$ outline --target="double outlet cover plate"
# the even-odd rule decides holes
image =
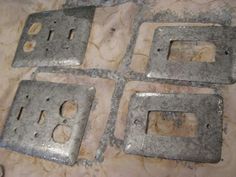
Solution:
[[[64,66],[81,65],[83,61],[85,54],[95,11],[95,7],[77,7],[79,8],[67,9],[53,11],[43,12],[32,14],[28,17],[20,39],[13,63],[13,67],[48,66]]]

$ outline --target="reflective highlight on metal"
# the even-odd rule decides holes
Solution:
[[[93,7],[79,7],[77,8],[43,12],[32,14],[28,17],[20,39],[12,66],[15,67],[43,66],[57,66],[64,65],[62,66],[80,65],[82,64],[85,54],[92,24],[95,8]]]
[[[221,158],[222,134],[222,124],[223,100],[218,95],[198,94],[164,94],[142,93],[138,93],[133,95],[130,102],[126,132],[124,143],[124,149],[126,153],[134,154],[153,157],[199,162],[212,162],[210,163],[218,162]],[[196,137],[184,137],[164,136],[148,134],[146,131],[148,114],[149,111],[178,112],[195,113],[198,123],[197,133]]]
[[[73,165],[77,160],[78,153],[85,129],[96,90],[92,87],[80,85],[73,85],[59,84],[47,82],[31,81],[22,81],[18,89],[6,123],[4,129],[1,139],[1,146],[18,152],[62,163],[69,165]],[[60,109],[62,104],[67,100],[72,100],[78,104],[78,110],[73,118],[66,119],[60,115]],[[54,130],[58,125],[65,126],[71,129],[70,138],[63,143],[55,141],[53,135]],[[44,116],[44,122],[40,121],[41,116]]]

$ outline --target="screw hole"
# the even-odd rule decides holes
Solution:
[[[208,130],[210,128],[210,124],[208,124],[206,126]]]
[[[36,138],[40,135],[37,133],[38,132],[34,133],[34,137]]]
[[[157,51],[160,52],[161,50],[162,49],[158,48]]]
[[[54,21],[54,24],[58,23],[56,22],[58,21]]]
[[[136,125],[140,123],[141,122],[137,119],[135,119],[134,124]]]
[[[225,55],[229,55],[229,51],[226,50],[225,53]]]
[[[27,100],[29,97],[29,95],[26,95]]]
[[[47,98],[46,100],[47,102],[50,101],[50,98]]]
[[[67,122],[66,118],[65,120],[64,118],[63,123],[66,124]]]

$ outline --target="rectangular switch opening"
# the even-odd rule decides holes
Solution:
[[[54,30],[49,30],[49,35],[48,33],[47,41],[51,41],[53,38],[54,34]]]
[[[216,47],[213,43],[204,41],[198,41],[180,40],[175,40],[170,42],[169,50],[168,55],[168,60],[179,61],[187,61],[204,62],[208,62],[210,63],[215,62],[215,55]]]
[[[74,38],[75,33],[75,29],[70,29],[68,36],[69,41],[70,40],[73,40]]]
[[[150,111],[148,114],[148,119],[146,131],[146,134],[150,134],[157,135],[165,136],[186,137],[196,137],[197,133],[197,127],[198,123],[195,114],[191,113],[175,112],[168,112]]]

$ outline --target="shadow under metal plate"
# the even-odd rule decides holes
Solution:
[[[193,27],[185,26],[172,26],[170,27],[160,27],[156,29],[150,53],[150,59],[148,69],[147,77],[151,78],[168,79],[172,80],[191,81],[207,83],[220,83],[227,84],[231,83],[235,81],[234,75],[235,64],[236,34],[236,28],[234,27],[209,26],[205,27],[201,27],[197,26]],[[216,47],[215,62],[211,63],[206,62],[188,61],[180,61],[168,60],[169,49],[172,41],[204,41],[213,43]]]
[[[28,18],[22,33],[15,56],[12,66],[15,67],[42,66],[62,66],[81,65],[83,61],[85,54],[95,11],[95,7],[81,7],[77,8],[67,9],[62,10],[41,12],[39,13],[31,14]]]
[[[72,165],[76,162],[80,146],[88,119],[95,93],[95,89],[91,87],[79,85],[72,85],[35,81],[22,81],[17,92],[1,137],[1,146],[18,152],[62,163],[69,165]],[[69,140],[62,143],[56,142],[53,138],[53,132],[58,125],[66,126],[71,129],[71,135]],[[64,118],[60,113],[61,105],[67,100],[71,100],[77,103],[77,109],[78,109],[73,118]],[[45,119],[43,124],[39,124],[39,118],[43,110]]]
[[[198,94],[168,94],[146,93],[137,93],[132,96],[130,103],[125,138],[124,149],[126,153],[134,154],[153,157],[157,157],[169,159],[182,160],[198,162],[212,162],[210,163],[218,162],[221,158],[222,134],[222,119],[223,101],[218,95]],[[196,117],[198,124],[196,136],[192,137],[168,136],[155,135],[147,133],[148,115],[149,111],[172,112],[193,113]]]

